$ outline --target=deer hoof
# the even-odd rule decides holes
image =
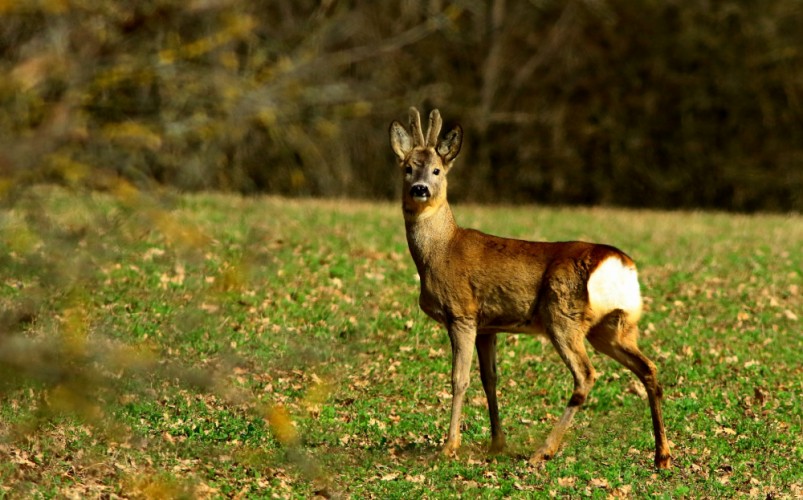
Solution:
[[[655,461],[655,467],[660,470],[666,470],[671,468],[671,464],[672,460],[671,456],[668,452],[663,454],[656,454]]]
[[[554,455],[554,451],[550,449],[545,445],[539,448],[531,457],[528,462],[533,465],[537,465],[551,459]]]
[[[488,452],[491,454],[497,454],[502,453],[504,449],[506,444],[504,436],[499,438],[492,439]]]
[[[452,457],[456,456],[457,451],[460,447],[460,443],[458,439],[458,441],[447,441],[442,448],[441,453],[443,456]]]

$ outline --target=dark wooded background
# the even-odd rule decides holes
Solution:
[[[286,195],[391,198],[399,187],[386,133],[391,119],[405,120],[408,106],[440,107],[447,126],[460,121],[467,139],[452,181],[451,197],[480,202],[522,202],[743,210],[801,211],[803,197],[803,3],[796,0],[574,0],[570,1],[320,0],[159,0],[141,1],[45,0],[0,3],[0,176],[4,190],[43,180],[102,189],[123,179],[142,187],[164,182],[180,188],[279,193]]]

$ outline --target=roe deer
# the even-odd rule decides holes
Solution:
[[[655,466],[660,469],[670,468],[671,457],[663,423],[661,406],[662,392],[654,363],[638,350],[637,338],[642,303],[635,264],[625,253],[611,246],[581,242],[534,242],[497,237],[457,226],[447,200],[447,176],[461,148],[462,128],[457,126],[440,139],[441,117],[437,110],[431,111],[425,139],[418,110],[410,108],[409,131],[395,120],[390,127],[390,143],[403,172],[402,205],[409,249],[420,277],[420,307],[429,316],[447,328],[452,348],[452,399],[450,427],[442,453],[452,455],[460,447],[460,419],[464,396],[468,385],[473,346],[477,349],[482,384],[487,398],[491,429],[491,452],[502,451],[505,441],[499,418],[496,391],[496,335],[501,332],[546,334],[574,377],[574,389],[564,413],[546,439],[530,460],[534,463],[553,457],[578,408],[584,403],[594,382],[595,372],[586,351],[585,338],[597,350],[611,357],[632,371],[644,385],[649,399],[655,440]]]

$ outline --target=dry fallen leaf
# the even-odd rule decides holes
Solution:
[[[613,490],[611,494],[612,498],[630,498],[632,491],[632,485],[623,485]]]
[[[762,407],[767,400],[767,394],[763,389],[759,387],[755,387],[754,390],[755,403]]]
[[[645,400],[648,396],[645,389],[643,385],[640,381],[636,380],[630,380],[632,381],[628,384],[627,391],[638,396],[638,397]]]

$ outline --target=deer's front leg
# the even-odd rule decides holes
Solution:
[[[469,383],[469,375],[476,336],[476,324],[473,320],[457,319],[448,326],[452,350],[452,402],[450,426],[447,440],[443,448],[443,453],[447,455],[454,454],[461,444],[460,428],[460,421],[464,397]]]

